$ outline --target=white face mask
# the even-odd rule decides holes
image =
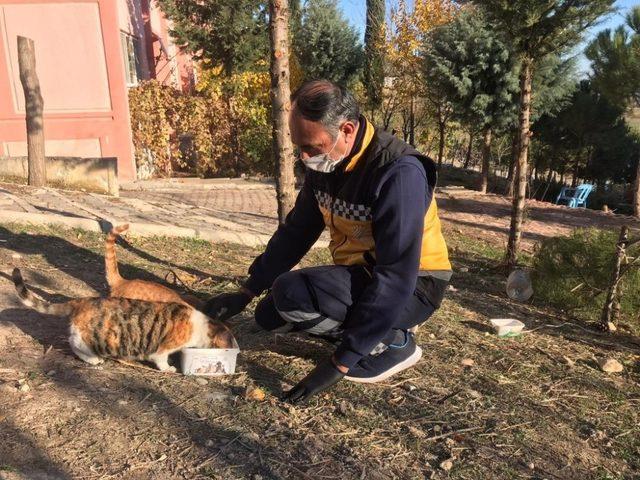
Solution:
[[[302,160],[306,167],[313,170],[323,173],[330,173],[335,170],[336,166],[345,158],[346,152],[337,159],[333,159],[329,156],[335,148],[339,139],[339,134],[333,146],[329,152],[313,156]]]

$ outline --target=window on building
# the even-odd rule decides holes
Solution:
[[[123,55],[125,70],[125,77],[127,86],[136,86],[142,77],[142,73],[140,60],[141,50],[141,44],[140,39],[133,36],[125,32],[121,32],[121,40]]]

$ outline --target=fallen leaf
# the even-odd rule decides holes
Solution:
[[[245,395],[245,399],[260,402],[265,400],[266,396],[263,390],[259,388],[250,388],[252,389],[248,389]]]

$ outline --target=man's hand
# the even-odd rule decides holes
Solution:
[[[317,365],[308,375],[289,391],[284,393],[283,400],[286,400],[294,404],[299,402],[303,402],[312,396],[329,388],[343,378],[345,374],[337,368],[332,360],[327,360]]]
[[[223,321],[224,321],[234,316],[243,311],[245,307],[249,304],[253,296],[247,289],[241,289],[240,291],[232,293],[226,293],[215,296],[208,300],[204,307],[204,313],[210,317]]]

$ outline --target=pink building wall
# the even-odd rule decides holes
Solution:
[[[50,156],[65,155],[118,157],[118,177],[123,180],[136,178],[126,87],[124,79],[124,66],[121,48],[118,9],[114,0],[0,0],[0,155],[18,156],[26,153],[26,138],[24,114],[24,98],[18,72],[16,35],[22,35],[34,39],[36,52],[36,66],[44,100],[45,153]]]
[[[118,157],[118,176],[120,180],[135,179],[136,173],[128,104],[128,92],[123,35],[128,35],[137,42],[137,57],[139,64],[134,82],[154,78],[163,83],[187,91],[193,89],[194,73],[191,58],[179,51],[168,34],[170,24],[152,0],[0,0],[0,155],[21,156],[26,154],[26,137],[24,113],[24,96],[19,79],[16,35],[22,35],[34,39],[36,51],[36,66],[44,100],[45,153],[49,156]]]

